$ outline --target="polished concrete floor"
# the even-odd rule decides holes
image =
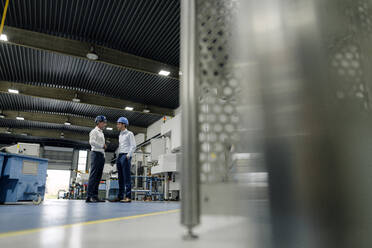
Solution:
[[[0,233],[22,230],[29,229],[71,224],[113,218],[138,215],[169,210],[179,209],[179,202],[133,202],[129,204],[119,203],[112,203],[108,202],[104,203],[88,204],[80,200],[48,200],[39,206],[34,206],[29,204],[7,205],[0,205],[0,223],[8,223],[5,225],[0,225]]]
[[[40,247],[66,248],[105,247],[188,247],[263,247],[258,244],[254,244],[255,229],[249,229],[249,219],[242,217],[202,216],[202,224],[195,231],[201,237],[194,241],[186,241],[181,238],[186,231],[180,224],[179,203],[156,203],[134,202],[130,204],[112,203],[86,204],[82,201],[56,201],[47,201],[40,206],[24,205],[18,205],[0,206],[0,247],[31,247],[35,248]]]

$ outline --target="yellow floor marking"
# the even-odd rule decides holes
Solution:
[[[126,220],[134,219],[152,216],[160,215],[164,214],[175,213],[181,211],[178,209],[174,210],[170,210],[166,211],[156,212],[145,214],[131,216],[121,217],[91,221],[83,222],[79,223],[69,224],[57,226],[53,226],[42,228],[29,229],[25,230],[17,231],[12,232],[0,233],[0,238],[3,238],[16,236],[29,234],[39,232],[50,229],[57,228],[69,228],[77,226],[84,226],[112,222]]]

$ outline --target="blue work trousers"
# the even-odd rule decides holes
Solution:
[[[118,198],[121,199],[127,198],[131,199],[131,158],[128,159],[126,153],[120,153],[118,158],[117,161],[117,165],[119,180],[119,191]]]

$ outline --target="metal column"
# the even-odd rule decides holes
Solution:
[[[165,201],[169,200],[169,181],[168,177],[169,177],[167,172],[163,174],[164,178],[164,200],[167,200]]]
[[[198,129],[198,87],[197,66],[195,62],[196,53],[195,34],[196,17],[195,0],[181,0],[181,69],[182,73],[181,80],[181,88],[182,124],[182,175],[181,179],[182,185],[181,189],[182,203],[181,222],[188,228],[189,234],[188,238],[194,237],[191,229],[200,223],[200,203],[199,196],[200,192],[199,183],[199,162]]]
[[[181,43],[182,87],[183,161],[182,176],[182,223],[190,229],[199,224],[200,210],[199,192],[203,187],[208,193],[202,197],[204,206],[217,200],[221,192],[210,193],[219,186],[228,198],[239,183],[236,162],[251,170],[254,166],[243,161],[262,156],[269,175],[270,224],[266,227],[272,230],[273,241],[272,247],[320,247],[370,247],[372,228],[372,196],[371,192],[372,130],[371,95],[372,65],[372,0],[328,0],[266,0],[256,1],[184,0],[181,5],[182,29]],[[220,213],[229,211],[228,205],[230,201],[225,201]],[[242,159],[245,155],[250,159]],[[230,21],[237,23],[230,25]]]
[[[248,89],[258,89],[258,94],[262,101],[262,114],[264,121],[263,145],[265,153],[265,162],[269,173],[270,203],[270,218],[273,241],[271,247],[302,248],[358,247],[369,248],[372,243],[372,182],[371,178],[372,172],[372,117],[370,96],[372,76],[371,70],[372,54],[371,44],[372,38],[372,1],[336,0],[269,0],[255,1],[241,1],[239,20],[239,35],[236,47],[243,62],[249,63],[253,78],[247,75],[246,84]]]

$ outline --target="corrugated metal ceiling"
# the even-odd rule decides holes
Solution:
[[[115,122],[121,116],[127,117],[131,125],[143,127],[147,127],[161,118],[159,115],[146,114],[139,112],[128,111],[116,109],[109,109],[105,107],[73,102],[50,99],[19,95],[14,94],[0,93],[0,105],[3,110],[10,110],[32,112],[36,112],[53,113],[61,115],[69,115],[93,118],[99,115],[105,115],[109,121]]]
[[[11,0],[6,21],[6,25],[96,44],[108,47],[175,66],[179,66],[180,24],[180,0],[39,0]],[[112,97],[141,103],[176,109],[179,105],[179,80],[145,73],[59,54],[4,43],[0,43],[0,81],[23,83],[33,85],[72,89],[78,91]],[[126,116],[132,125],[146,127],[161,118],[157,115],[111,109],[79,103],[26,96],[0,93],[0,109],[8,110],[51,113],[62,115],[71,115],[92,118],[101,114],[106,115],[110,121],[115,121],[120,116]],[[83,133],[89,132],[90,128],[38,122],[0,119],[0,127],[9,127],[67,130]],[[0,0],[0,12],[3,8],[6,0]]]
[[[58,87],[77,90],[85,92],[94,93],[147,104],[170,108],[177,108],[179,104],[179,82],[178,80],[121,68],[102,63],[94,62],[73,57],[9,44],[0,43],[0,80],[53,87]]]
[[[176,66],[179,66],[180,26],[180,0],[11,0],[6,21],[6,25],[73,39],[94,43],[140,56],[152,59]],[[0,9],[4,8],[5,0],[0,0]]]
[[[85,150],[86,149],[90,149],[90,146],[87,140],[77,141],[64,138],[65,139],[57,138],[51,138],[32,136],[26,136],[14,134],[10,134],[0,133],[0,144],[7,144],[5,145],[0,145],[0,147],[17,143],[18,142],[34,143],[38,143],[47,146],[51,146],[70,147],[72,148]],[[115,152],[115,151],[117,147],[117,143],[113,142],[111,142],[108,146],[106,152]]]

